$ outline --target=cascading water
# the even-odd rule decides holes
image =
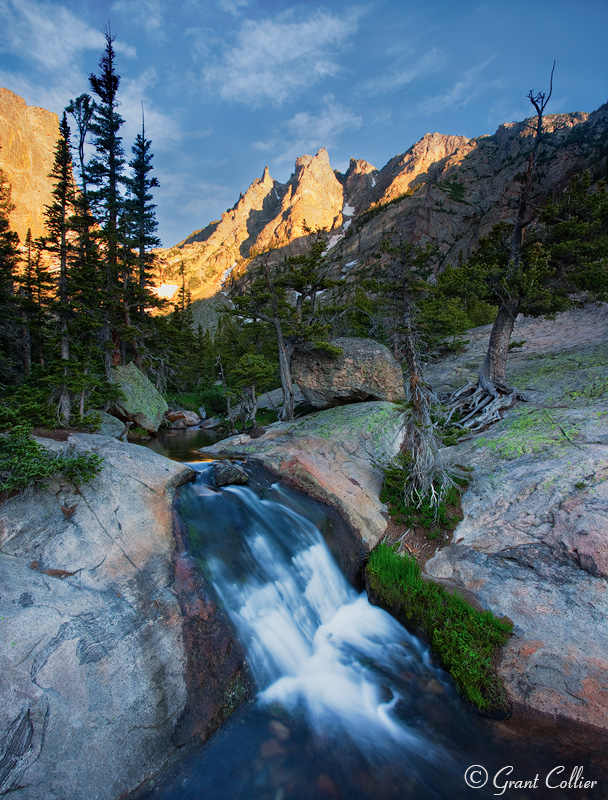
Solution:
[[[243,487],[212,488],[208,464],[197,464],[198,481],[182,490],[179,511],[190,532],[192,552],[201,561],[247,652],[247,660],[258,690],[256,700],[237,711],[212,740],[148,797],[162,800],[311,800],[315,798],[341,798],[345,800],[426,798],[439,800],[490,797],[497,791],[487,788],[473,792],[464,781],[465,768],[473,763],[505,764],[505,752],[488,749],[488,723],[476,717],[458,696],[447,676],[435,663],[428,649],[386,613],[375,607],[348,584],[335,563],[318,529],[299,512],[297,494],[274,483],[255,490]],[[561,797],[560,791],[546,795],[542,791],[517,792],[517,798]]]
[[[247,487],[231,487],[207,501],[222,506],[222,518],[231,511],[241,538],[230,542],[232,557],[208,556],[208,567],[214,586],[237,629],[248,654],[248,661],[259,689],[258,701],[265,706],[276,702],[292,712],[301,708],[315,732],[347,737],[360,748],[362,755],[377,758],[378,750],[388,753],[394,744],[426,759],[446,758],[424,735],[398,720],[393,711],[405,693],[393,676],[406,673],[415,680],[442,681],[443,673],[431,664],[427,650],[386,613],[370,604],[364,595],[359,596],[345,581],[318,530],[307,519],[273,500],[259,498]]]

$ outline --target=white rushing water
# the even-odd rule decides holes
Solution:
[[[346,736],[363,751],[377,758],[379,749],[387,755],[392,747],[404,748],[431,760],[440,755],[442,749],[393,713],[402,697],[395,676],[406,674],[417,680],[445,680],[443,672],[432,665],[427,648],[384,611],[371,605],[364,594],[358,594],[345,580],[317,528],[305,518],[272,500],[261,499],[247,487],[229,487],[221,493],[239,512],[239,538],[231,539],[229,549],[207,558],[207,565],[216,590],[236,627],[247,652],[248,661],[259,690],[258,699],[261,704],[277,703],[290,711],[303,710],[313,730],[322,735]]]

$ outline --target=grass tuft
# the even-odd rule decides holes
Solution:
[[[406,626],[428,641],[442,665],[451,675],[460,692],[473,704],[486,713],[505,712],[508,707],[505,691],[493,667],[493,658],[495,650],[506,643],[513,626],[509,620],[496,618],[490,611],[480,611],[472,607],[459,595],[448,593],[444,588],[421,578],[420,568],[413,557],[397,555],[387,544],[379,544],[371,554],[366,571],[368,586],[376,603],[401,620]]]

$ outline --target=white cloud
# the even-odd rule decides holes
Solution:
[[[150,98],[158,81],[158,76],[154,68],[149,68],[135,79],[121,81],[119,98],[121,104],[119,111],[125,120],[125,124],[121,130],[123,141],[129,160],[131,144],[135,139],[136,135],[141,132],[141,104],[143,100],[144,108],[146,137],[152,141],[152,150],[172,150],[181,139],[183,135],[180,127],[173,117],[160,110]]]
[[[429,98],[419,104],[418,109],[421,113],[431,114],[450,108],[458,108],[466,105],[483,90],[487,90],[490,85],[486,80],[480,82],[480,76],[484,69],[488,66],[492,59],[488,59],[467,71],[462,79],[458,81],[447,91]]]
[[[314,154],[322,147],[330,148],[337,142],[341,134],[349,130],[360,128],[363,119],[335,101],[333,95],[326,95],[323,99],[323,110],[317,115],[307,112],[299,112],[284,124],[284,129],[279,136],[275,136],[266,141],[253,143],[255,149],[274,153],[273,163],[278,164],[294,161],[298,157],[304,154]]]
[[[147,32],[152,34],[163,35],[164,20],[163,11],[163,6],[161,0],[115,0],[111,10],[120,12],[131,17],[135,23],[144,28]]]
[[[255,108],[267,102],[278,106],[324,78],[336,76],[341,71],[336,57],[338,50],[356,30],[361,12],[352,10],[340,16],[318,10],[303,19],[296,19],[294,11],[282,13],[275,18],[258,21],[246,20],[242,25],[232,46],[226,47],[215,63],[204,69],[203,74],[209,87],[216,90],[223,99],[243,103]]]
[[[93,28],[66,8],[59,5],[29,0],[0,0],[0,48],[5,52],[20,56],[26,55],[46,71],[53,73],[72,70],[76,59],[83,51],[92,50],[101,52],[105,44],[102,32]]]
[[[233,16],[237,17],[242,9],[250,5],[252,0],[220,0],[220,7],[226,12]]]
[[[0,0],[0,51],[27,60],[27,70],[17,71],[6,69],[0,71],[1,83],[24,98],[28,104],[42,107],[60,114],[70,99],[80,93],[88,90],[88,72],[95,68],[98,58],[105,46],[104,34],[79,18],[66,7],[36,0]],[[129,56],[135,56],[136,50],[128,44],[116,41],[114,47],[117,52]],[[85,72],[81,65],[81,56],[93,50],[97,55],[97,59],[86,58],[90,66]]]
[[[392,92],[425,76],[440,69],[445,61],[445,54],[434,47],[416,62],[406,66],[396,67],[388,71],[381,76],[369,79],[362,84],[361,90],[375,94]]]

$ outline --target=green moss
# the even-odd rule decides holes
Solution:
[[[427,640],[444,668],[450,673],[457,687],[468,700],[485,712],[492,713],[507,709],[506,694],[492,664],[495,650],[506,643],[513,626],[510,621],[496,618],[490,611],[479,611],[473,608],[459,595],[449,593],[442,587],[422,579],[419,566],[411,556],[398,556],[388,545],[381,544],[372,552],[367,568],[367,580],[372,593],[381,606],[395,614],[403,623]]]
[[[567,421],[556,411],[550,412],[545,409],[538,409],[513,415],[502,421],[500,429],[500,435],[492,438],[483,437],[476,441],[476,447],[486,447],[502,457],[511,460],[527,453],[535,453],[555,448],[562,449],[568,447],[573,447],[573,439],[578,433],[578,427]]]
[[[514,384],[521,390],[532,389],[542,389],[547,398],[555,401],[564,400],[570,403],[599,399],[608,395],[608,382],[606,378],[606,367],[608,367],[608,347],[604,345],[594,347],[557,353],[528,359],[524,365],[514,369],[511,377]]]
[[[241,675],[238,673],[224,693],[221,711],[223,719],[225,719],[232,714],[234,710],[242,704],[247,697],[248,691]]]

